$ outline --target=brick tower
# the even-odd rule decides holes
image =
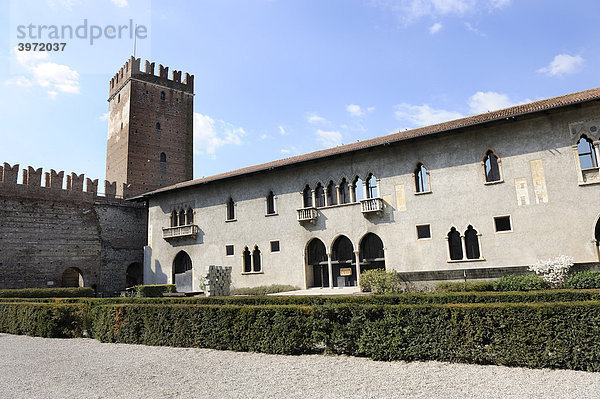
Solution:
[[[145,71],[140,71],[140,59],[131,57],[110,81],[106,180],[117,182],[117,194],[129,197],[193,178],[193,88],[194,76],[186,73],[183,83],[181,79],[181,71],[172,70],[171,80],[168,76],[168,67],[159,66],[158,77],[154,73],[155,63],[145,62]]]

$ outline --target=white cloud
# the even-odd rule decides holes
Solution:
[[[425,17],[436,18],[453,15],[461,16],[475,14],[484,10],[491,12],[508,6],[511,2],[510,0],[373,0],[373,4],[396,13],[404,24],[409,24]]]
[[[287,133],[283,126],[280,125],[279,127],[279,131],[281,135],[286,135]]]
[[[519,103],[511,100],[508,95],[490,91],[486,92],[479,91],[470,97],[468,102],[471,113],[476,114],[484,113],[490,111],[506,108],[519,104]]]
[[[270,135],[264,134],[262,134],[260,137],[260,139],[264,140],[270,137],[268,136]]]
[[[416,127],[431,125],[455,119],[461,118],[463,115],[459,113],[440,109],[435,109],[426,104],[422,105],[412,105],[403,103],[395,106],[395,115],[399,120],[407,122]]]
[[[79,73],[68,66],[55,63],[49,61],[50,58],[47,52],[24,52],[14,49],[13,53],[22,70],[30,76],[19,76],[11,78],[5,81],[5,84],[14,85],[21,87],[30,87],[35,85],[40,86],[46,89],[50,98],[54,99],[59,92],[77,94],[80,92],[79,79]]]
[[[367,108],[367,112],[373,112],[375,110],[375,106],[371,106]]]
[[[324,118],[316,114],[312,114],[308,116],[308,122],[312,124],[326,123],[328,122],[327,119]]]
[[[128,5],[128,1],[126,0],[111,0],[112,3],[116,6],[120,8],[126,7]]]
[[[102,120],[103,121],[107,121],[109,118],[109,113],[107,113],[109,112],[105,113],[98,117],[98,119]]]
[[[29,79],[23,76],[17,76],[19,77],[11,78],[3,82],[7,85],[13,85],[21,87],[29,87],[33,85],[34,83]]]
[[[351,104],[346,107],[347,112],[351,114],[349,115],[356,116],[360,116],[364,115],[364,112],[362,111],[360,106],[355,104]]]
[[[548,66],[538,69],[538,72],[546,74],[550,76],[561,76],[578,72],[584,64],[584,60],[580,55],[573,56],[566,54],[557,54]]]
[[[430,27],[429,28],[429,33],[433,35],[440,31],[443,27],[443,26],[441,23],[437,22]]]
[[[324,131],[319,129],[316,133],[318,137],[317,136],[317,140],[325,147],[331,147],[338,146],[342,144],[342,134],[338,131]]]
[[[246,134],[245,130],[241,127],[237,127],[227,122],[220,120],[214,120],[209,116],[198,113],[194,113],[194,142],[195,152],[208,155],[215,159],[215,153],[218,148],[227,145],[242,145],[242,139]]]
[[[480,30],[473,26],[472,25],[472,24],[468,22],[464,22],[464,26],[468,29],[467,30],[481,36],[485,37],[486,35],[480,31]]]

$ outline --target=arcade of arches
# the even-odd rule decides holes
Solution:
[[[328,253],[325,244],[318,238],[311,239],[306,248],[307,287],[335,287],[354,286],[358,285],[360,273],[372,269],[380,269],[385,270],[385,262],[383,241],[375,234],[369,232],[360,241],[358,252],[349,238],[343,235],[336,237],[331,246],[331,252]]]

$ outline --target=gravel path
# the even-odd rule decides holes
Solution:
[[[50,339],[0,334],[0,398],[203,398],[445,398],[598,398],[600,394],[600,373],[593,373],[559,370],[535,370],[494,366],[463,365],[434,362],[377,362],[360,358],[314,355],[298,357],[183,348],[153,347],[119,344],[105,344],[89,339]]]

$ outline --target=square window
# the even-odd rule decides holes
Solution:
[[[431,238],[430,224],[425,224],[427,225],[418,225],[416,226],[417,232],[417,239],[424,239]]]
[[[511,231],[512,231],[510,216],[500,216],[498,217],[494,217],[495,229],[496,232]]]
[[[234,254],[234,245],[226,245],[226,256],[233,256]]]
[[[271,252],[280,252],[280,242],[278,241],[271,241],[270,244]]]

